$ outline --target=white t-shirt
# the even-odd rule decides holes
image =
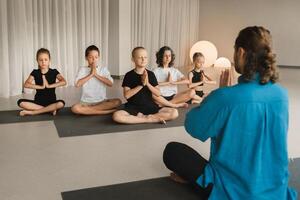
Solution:
[[[158,82],[164,82],[168,81],[168,76],[169,72],[173,81],[177,81],[183,78],[184,76],[179,70],[173,67],[168,68],[158,67],[153,70]],[[171,96],[178,93],[177,85],[166,85],[164,86],[159,86],[161,94],[166,97]]]
[[[82,91],[81,100],[83,102],[90,103],[94,103],[102,101],[106,99],[106,85],[95,77],[93,77],[87,81],[82,87]],[[90,74],[91,68],[87,66],[83,66],[85,67],[80,67],[78,73],[76,77],[75,84],[79,80]],[[97,74],[106,78],[113,82],[113,80],[107,68],[108,67],[98,67],[100,66],[96,67]]]

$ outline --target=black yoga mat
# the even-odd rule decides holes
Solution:
[[[81,136],[88,135],[108,133],[119,132],[125,132],[129,131],[150,129],[163,128],[182,126],[183,125],[186,113],[193,107],[196,105],[191,105],[188,109],[184,108],[178,108],[179,116],[176,120],[168,121],[166,125],[157,123],[153,124],[136,124],[132,125],[120,124],[117,123],[112,120],[112,115],[90,116],[75,115],[71,112],[70,108],[64,108],[59,111],[55,117],[50,114],[45,114],[34,116],[29,116],[21,117],[17,114],[20,112],[15,110],[11,111],[0,111],[0,123],[15,123],[22,122],[45,121],[54,121],[59,137]]]
[[[62,193],[63,200],[129,200],[192,200],[202,200],[206,199],[204,192],[200,190],[196,191],[187,185],[181,184],[176,183],[172,181],[167,177],[152,179],[126,183],[85,189],[63,192]],[[290,179],[289,185],[297,191],[299,196],[300,190],[300,158],[298,158],[293,160],[289,163]]]
[[[63,192],[62,195],[63,200],[184,200],[202,200],[206,199],[204,194],[200,191],[196,191],[186,185],[177,183],[171,180],[167,177],[162,177],[164,178],[159,178],[126,183],[114,185],[99,187],[73,191]]]

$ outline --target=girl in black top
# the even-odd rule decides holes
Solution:
[[[203,95],[204,97],[203,87],[204,83],[216,84],[216,82],[214,81],[204,73],[203,68],[205,60],[203,53],[197,52],[193,55],[193,59],[194,69],[188,74],[190,85],[189,83],[189,88],[191,88],[195,89],[196,93],[191,102],[192,103],[200,103],[202,100]]]
[[[37,51],[36,57],[38,64],[39,68],[32,71],[30,75],[25,82],[24,85],[25,88],[36,89],[36,93],[34,99],[35,100],[23,99],[19,99],[17,103],[19,107],[20,107],[24,110],[20,111],[20,116],[31,115],[35,115],[43,113],[47,113],[49,112],[56,116],[56,111],[64,107],[65,103],[63,100],[56,100],[55,88],[66,85],[66,82],[62,75],[55,69],[49,68],[50,62],[50,52],[46,49],[42,48]],[[55,81],[58,80],[58,82]]]

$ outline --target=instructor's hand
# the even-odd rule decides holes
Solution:
[[[232,79],[231,75],[232,76],[229,69],[225,69],[227,70],[221,72],[219,86],[220,88],[223,87],[231,86],[232,84]]]

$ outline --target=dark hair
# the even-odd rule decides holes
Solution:
[[[38,60],[39,55],[42,54],[46,54],[50,57],[48,58],[51,59],[50,52],[48,49],[44,48],[41,48],[37,51],[36,56],[36,60]]]
[[[195,52],[193,55],[193,62],[195,62],[195,60],[199,57],[203,57],[204,59],[204,55],[200,52]]]
[[[94,45],[90,45],[90,46],[86,48],[85,53],[85,57],[89,57],[88,56],[91,51],[97,51],[99,55],[100,53],[99,48],[98,47]]]
[[[171,51],[171,60],[168,67],[172,67],[174,64],[175,56],[174,52],[171,48],[167,46],[164,46],[159,49],[159,50],[156,54],[156,62],[158,65],[158,67],[163,67],[163,58],[165,51]]]
[[[141,49],[146,50],[144,47],[140,46],[136,47],[132,50],[131,56],[132,54],[132,58],[133,58],[136,52],[136,51],[141,50]]]
[[[260,83],[265,84],[270,81],[273,83],[278,80],[278,73],[276,68],[275,59],[275,55],[272,51],[271,43],[272,38],[269,30],[265,29],[264,27],[256,26],[251,26],[253,27],[248,27],[240,31],[238,36],[235,42],[235,51],[237,52],[238,48],[242,47],[245,51],[245,62],[242,74],[244,79],[247,81],[253,80],[255,73],[259,73],[260,77]]]

